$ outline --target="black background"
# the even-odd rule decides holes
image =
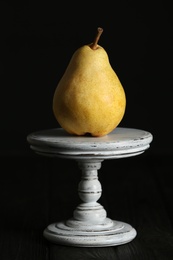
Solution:
[[[29,148],[25,137],[31,132],[42,129],[57,127],[57,123],[52,112],[52,100],[55,89],[72,55],[77,48],[93,41],[98,26],[103,27],[104,31],[99,42],[107,51],[112,66],[118,75],[125,90],[127,98],[127,106],[125,115],[119,126],[143,129],[151,132],[154,138],[149,153],[160,154],[171,154],[173,143],[171,138],[172,132],[171,124],[172,118],[172,51],[172,15],[171,1],[129,1],[115,1],[111,4],[99,2],[95,3],[89,2],[84,3],[66,2],[61,3],[53,2],[11,1],[0,1],[0,31],[1,35],[0,62],[0,78],[1,94],[0,111],[1,125],[0,129],[1,141],[1,146],[0,150],[2,154],[28,153]]]

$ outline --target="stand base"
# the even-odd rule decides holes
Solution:
[[[44,230],[43,234],[45,238],[54,243],[70,246],[83,247],[103,247],[114,246],[124,244],[129,242],[135,238],[137,233],[135,229],[130,225],[126,223],[109,219],[110,218],[106,218],[105,222],[103,224],[95,225],[84,225],[78,221],[72,219],[67,221],[63,221],[56,223],[51,224]],[[70,226],[71,222],[74,227]],[[75,224],[76,221],[76,226]]]

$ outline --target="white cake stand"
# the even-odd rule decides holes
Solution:
[[[121,221],[113,220],[107,217],[107,213],[103,206],[96,201],[101,197],[102,191],[101,184],[98,179],[98,171],[101,167],[101,163],[106,159],[113,159],[129,157],[139,155],[148,149],[153,138],[152,134],[146,131],[130,128],[125,128],[117,127],[114,131],[104,137],[74,136],[68,134],[61,128],[49,129],[32,133],[27,136],[27,140],[30,144],[30,148],[39,154],[43,155],[76,160],[82,173],[81,180],[78,186],[78,192],[81,202],[76,208],[73,213],[73,217],[70,219],[48,225],[43,234],[45,238],[54,243],[65,245],[81,247],[104,247],[118,245],[127,243],[134,239],[137,233],[135,229],[130,225]]]

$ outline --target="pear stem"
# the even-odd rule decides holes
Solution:
[[[95,48],[96,50],[98,46],[97,45],[101,35],[103,31],[103,28],[99,27],[97,29],[97,33],[95,38],[92,44],[90,45],[91,49],[95,50]]]

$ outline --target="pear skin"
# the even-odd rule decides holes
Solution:
[[[117,127],[123,118],[126,107],[126,97],[124,89],[117,75],[110,64],[108,54],[102,46],[98,45],[98,41],[103,30],[102,28],[98,28],[98,32],[94,42],[90,44],[82,46],[75,51],[68,65],[64,74],[60,80],[55,90],[53,98],[53,112],[56,119],[62,128],[70,134],[79,136],[88,135],[99,137],[109,134],[112,131]]]

